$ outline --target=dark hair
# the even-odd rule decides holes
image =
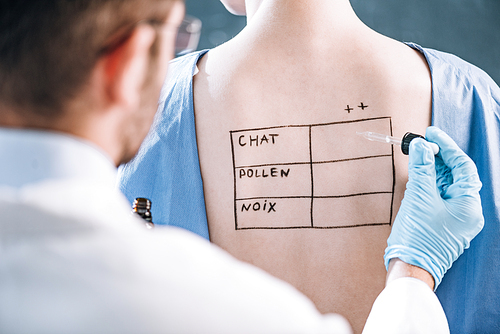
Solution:
[[[21,115],[31,115],[48,119],[61,115],[65,104],[75,96],[88,80],[92,69],[99,58],[106,43],[118,32],[142,20],[164,21],[172,4],[172,0],[0,0],[0,105],[11,108]]]

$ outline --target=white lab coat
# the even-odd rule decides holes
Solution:
[[[310,301],[293,287],[248,264],[243,263],[201,238],[177,228],[157,228],[151,231],[144,228],[140,219],[130,214],[130,205],[114,186],[115,170],[110,161],[95,147],[71,137],[39,132],[0,129],[0,291],[0,333],[351,333],[348,323],[339,315],[321,315]],[[423,282],[413,279],[400,279],[389,285],[375,303],[366,333],[447,333],[447,322],[436,296]]]

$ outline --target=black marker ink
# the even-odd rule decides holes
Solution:
[[[249,210],[251,207],[251,203],[247,205],[249,206],[247,208],[243,202],[241,211],[243,212],[245,209],[245,211],[249,211]]]
[[[272,202],[269,203],[270,205],[268,213],[272,212],[270,211],[276,212],[275,208],[276,204],[276,202],[272,203]]]
[[[231,131],[231,146],[233,158],[235,222],[235,230],[272,229],[339,229],[352,228],[364,226],[372,226],[391,225],[394,204],[395,176],[394,152],[392,149],[386,153],[380,152],[381,154],[353,156],[340,156],[334,160],[324,161],[315,159],[313,153],[315,137],[314,133],[315,129],[328,126],[387,120],[388,129],[392,136],[392,121],[390,116],[380,117],[339,121],[327,123],[304,125],[287,125]],[[329,164],[360,161],[368,159],[392,159],[392,187],[385,189],[375,189],[369,191],[354,193],[328,193],[320,194],[315,191],[315,182],[322,182],[313,177],[314,166],[322,166]],[[374,217],[372,221],[355,221],[348,225],[337,225],[322,221],[318,225],[317,221],[313,221],[318,203],[327,199],[340,199],[358,198],[361,196],[380,196],[385,201],[390,199],[390,212],[386,212],[389,219]],[[305,160],[289,161],[259,161],[255,164],[237,165],[237,147],[233,146],[233,140],[238,139],[239,146],[261,147],[265,150],[265,144],[276,144],[280,129],[303,129],[308,127],[309,137],[309,159]],[[291,169],[301,165],[311,165],[311,187],[309,191],[288,196],[266,196],[266,193],[255,193],[251,196],[236,196],[242,191],[236,181],[239,173],[239,179],[247,178],[279,178],[289,178]],[[293,226],[274,226],[274,220],[279,221],[283,218],[277,212],[277,203],[284,203],[292,209],[296,203],[286,201],[299,199],[310,200],[310,212],[311,218],[310,222],[301,222]],[[243,212],[252,212],[260,212],[275,213],[273,220],[269,220],[269,226],[254,226],[249,216],[243,216]],[[352,107],[348,104],[346,111],[350,113],[357,107],[365,111],[369,106],[360,101],[360,105]],[[266,191],[266,187],[254,190]],[[237,210],[238,205],[241,205],[241,210]],[[273,189],[271,183],[268,189]],[[238,212],[242,216],[238,219]],[[370,123],[366,123],[366,125],[371,127]],[[286,168],[287,164],[291,168]],[[299,214],[304,214],[300,210]],[[253,192],[252,188],[248,189]],[[244,188],[244,192],[248,191]]]
[[[252,138],[251,134],[249,137],[250,141],[250,146],[252,146],[252,142],[255,142],[257,147],[258,145],[258,135],[256,138]]]
[[[246,143],[242,143],[241,139],[245,137],[246,136],[242,135],[239,137],[239,143],[241,147],[242,145],[242,147],[246,145]]]
[[[288,177],[289,171],[290,173],[290,169],[289,167],[285,173],[284,169],[281,170],[281,175],[282,179],[284,177]]]
[[[261,138],[260,144],[263,145],[261,144],[265,141],[267,143],[269,143],[269,141],[266,136],[267,135],[263,135]]]

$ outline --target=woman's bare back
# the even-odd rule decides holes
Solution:
[[[379,132],[400,137],[407,132],[425,133],[431,117],[431,78],[425,59],[415,50],[360,26],[333,38],[323,37],[320,44],[314,38],[300,48],[286,34],[282,40],[271,34],[244,31],[233,40],[209,52],[198,64],[199,72],[194,79],[194,93],[197,139],[211,241],[225,249],[240,259],[251,263],[292,284],[314,301],[321,312],[336,312],[348,317],[356,332],[360,332],[375,298],[384,287],[385,273],[383,258],[386,241],[403,195],[407,178],[407,159],[397,147],[368,141],[355,133],[362,131]]]

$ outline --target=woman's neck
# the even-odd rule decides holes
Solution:
[[[346,22],[354,19],[358,20],[350,4],[349,0],[246,0],[246,4],[247,20],[248,24],[252,24],[254,20],[265,20],[269,22],[292,24],[296,24],[304,27],[304,23],[322,25],[323,23]]]
[[[333,43],[347,37],[355,31],[370,29],[359,20],[351,6],[349,0],[246,0],[247,19],[248,23],[244,35],[251,39],[255,38],[259,39],[267,37],[275,42],[280,39],[288,45],[316,45],[324,43]]]
[[[274,50],[293,50],[312,53],[323,52],[329,52],[333,45],[340,48],[349,46],[352,40],[362,36],[372,35],[373,31],[363,24],[356,15],[350,4],[349,0],[246,0],[247,26],[230,44],[233,49],[242,49],[255,51],[259,48],[269,51]]]

